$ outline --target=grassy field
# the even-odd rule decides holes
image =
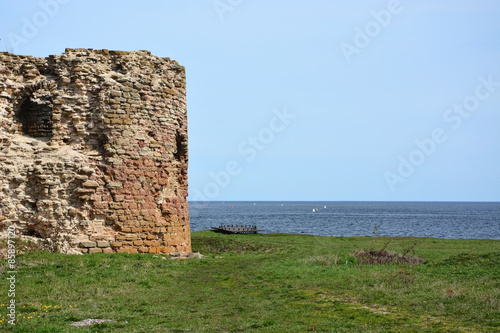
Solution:
[[[410,248],[416,243],[414,255],[427,260],[417,265],[382,265],[362,264],[353,254],[360,249],[382,249],[388,238],[355,237],[351,238],[280,234],[244,235],[223,235],[204,231],[192,233],[193,250],[203,253],[204,259],[168,260],[159,255],[103,254],[79,256],[37,252],[17,256],[16,293],[16,326],[7,323],[8,279],[0,279],[0,331],[7,332],[293,332],[500,332],[500,241],[478,240],[452,240],[413,238],[396,238],[388,245],[387,250],[411,254]],[[77,328],[69,324],[89,318],[111,319],[117,321]],[[0,262],[1,277],[7,277],[7,260]]]

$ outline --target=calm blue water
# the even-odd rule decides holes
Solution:
[[[190,203],[190,222],[192,231],[204,230],[221,224],[256,225],[267,233],[298,233],[325,236],[373,236],[374,226],[378,225],[378,235],[399,237],[407,236],[443,238],[490,239],[500,239],[500,203],[454,202],[237,202],[213,202],[203,203],[194,201]]]

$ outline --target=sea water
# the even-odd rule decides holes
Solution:
[[[403,237],[407,236],[462,239],[500,239],[500,203],[496,202],[327,202],[290,202],[268,201],[264,202],[252,201],[218,201],[204,202],[194,201],[189,203],[190,223],[192,231],[198,231],[221,225],[254,225],[268,233],[294,233],[324,236],[384,236]]]

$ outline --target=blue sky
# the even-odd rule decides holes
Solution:
[[[0,50],[37,56],[62,53],[66,47],[126,50],[148,49],[157,56],[174,58],[187,69],[190,200],[255,200],[500,201],[500,19],[500,1],[416,1],[251,0],[147,1],[48,0],[34,1],[1,1]]]

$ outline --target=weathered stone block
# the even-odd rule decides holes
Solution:
[[[97,243],[97,247],[101,248],[105,248],[110,246],[108,242],[106,241],[98,241]]]
[[[82,186],[87,187],[94,188],[99,187],[99,183],[96,181],[90,180],[88,180],[82,184]]]
[[[80,247],[87,248],[91,248],[96,247],[96,242],[90,241],[84,241],[79,243]]]
[[[138,252],[143,253],[149,253],[149,248],[144,246],[142,246],[138,248]]]

